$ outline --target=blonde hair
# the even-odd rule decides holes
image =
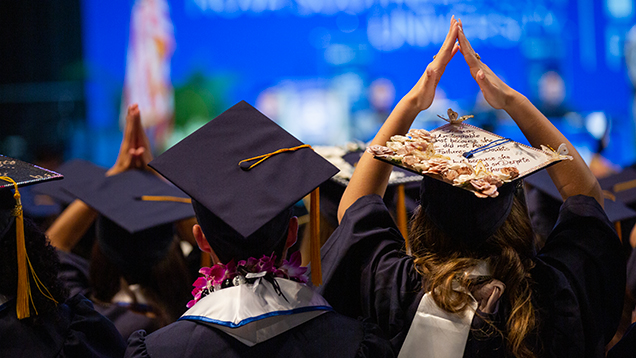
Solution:
[[[462,279],[464,271],[477,264],[479,260],[485,260],[492,269],[492,276],[505,284],[506,288],[501,299],[505,299],[510,303],[511,309],[504,331],[497,329],[493,323],[486,320],[490,329],[481,332],[486,336],[501,335],[505,342],[507,351],[514,357],[536,357],[527,341],[537,325],[532,299],[532,281],[529,271],[533,267],[534,245],[533,234],[525,205],[515,197],[511,213],[499,229],[483,243],[476,245],[453,240],[427,218],[423,210],[419,207],[412,218],[409,239],[409,245],[415,264],[416,269],[423,277],[423,287],[425,291],[430,292],[437,305],[446,311],[455,313],[465,310],[472,300],[468,294],[453,290],[453,282],[459,278],[461,285],[470,289],[468,279]]]

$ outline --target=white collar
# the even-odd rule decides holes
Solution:
[[[114,295],[111,301],[113,303],[117,303],[130,304],[135,303],[148,305],[149,303],[145,297],[142,292],[141,286],[138,284],[134,284],[127,287],[128,288],[123,288]],[[132,296],[131,298],[131,293],[135,297],[134,301]]]
[[[180,319],[200,322],[214,326],[249,346],[265,341],[331,310],[330,306],[324,298],[305,285],[287,279],[275,278],[283,297],[277,293],[271,283],[261,279],[251,284],[244,284],[215,291],[198,301],[194,306],[184,313]]]
[[[1,306],[8,302],[8,301],[12,298],[1,294],[0,295],[0,306]]]

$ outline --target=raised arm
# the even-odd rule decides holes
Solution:
[[[460,49],[470,69],[471,74],[481,89],[485,99],[493,108],[505,110],[515,122],[532,146],[547,145],[556,149],[563,143],[567,146],[569,153],[573,158],[572,162],[567,160],[548,168],[548,172],[564,200],[571,196],[581,194],[593,197],[603,206],[603,198],[600,186],[589,168],[574,147],[561,132],[524,96],[510,87],[495,75],[491,69],[482,62],[479,56],[472,48],[463,31],[460,19],[457,25]]]
[[[417,83],[399,102],[393,110],[370,144],[371,145],[384,145],[395,134],[405,135],[419,112],[428,108],[434,99],[435,91],[447,64],[459,49],[456,43],[457,33],[459,29],[456,18],[452,17],[448,34],[442,46]],[[360,197],[371,194],[384,195],[393,166],[375,159],[371,154],[365,152],[358,163],[350,181],[341,199],[338,210],[338,220],[341,220],[346,210]]]
[[[133,104],[128,108],[123,138],[118,157],[115,163],[106,173],[107,176],[118,174],[129,169],[136,168],[145,169],[152,158],[149,141],[145,133],[141,124],[140,113],[137,105]],[[46,233],[52,245],[62,250],[67,251],[72,250],[97,217],[97,212],[80,200],[77,199],[67,207],[53,223],[49,228]]]

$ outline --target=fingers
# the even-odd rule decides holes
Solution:
[[[476,75],[474,72],[480,65],[480,60],[479,55],[475,52],[470,43],[467,39],[463,31],[461,20],[458,20],[458,39],[460,50],[464,57],[474,77]]]
[[[125,126],[123,135],[122,146],[126,145],[130,145],[130,141],[133,140],[134,134],[134,123],[133,118],[135,111],[138,113],[138,107],[135,103],[127,108],[127,112]]]
[[[145,152],[145,148],[141,147],[135,149],[131,148],[129,151],[130,161],[129,168],[138,168],[143,169],[147,163],[145,163],[144,156]]]
[[[448,63],[457,51],[455,49],[457,36],[459,29],[457,26],[457,20],[452,15],[450,27],[445,40],[437,54],[434,58],[433,62],[439,65],[444,66]]]
[[[458,51],[459,49],[460,51],[460,45],[457,43],[455,43],[452,51],[452,56],[451,54],[452,58]]]
[[[135,104],[131,106],[129,112],[128,120],[131,121],[131,125],[133,130],[133,136],[131,139],[133,140],[132,145],[136,148],[143,144],[143,136],[144,132],[143,127],[141,123],[140,112],[138,106]]]

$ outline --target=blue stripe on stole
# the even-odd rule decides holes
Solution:
[[[198,321],[215,324],[232,328],[237,328],[252,322],[271,317],[276,316],[289,315],[312,311],[318,310],[333,311],[333,309],[329,306],[309,306],[285,311],[277,311],[266,313],[261,315],[248,318],[243,320],[238,323],[232,323],[234,322],[216,320],[205,316],[182,316],[177,320],[185,320]]]

